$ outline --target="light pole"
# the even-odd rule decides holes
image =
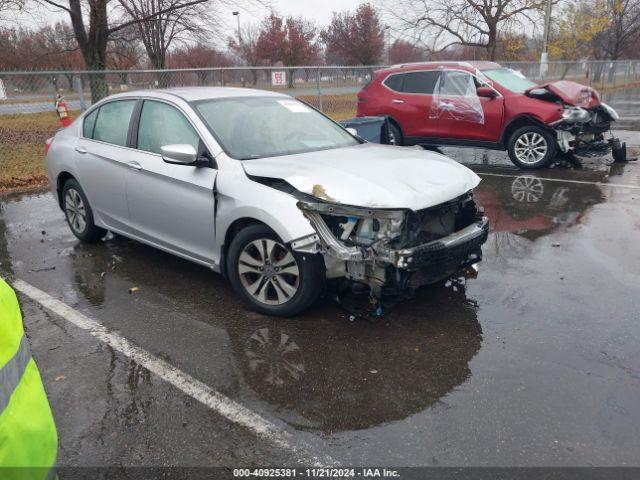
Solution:
[[[238,47],[242,50],[243,49],[242,42],[240,24],[240,12],[238,11],[233,11],[232,13],[237,19],[237,27],[238,43]],[[241,73],[240,80],[243,87],[245,86],[245,81],[244,76],[241,71]]]
[[[240,21],[240,12],[238,11],[233,11],[231,15],[236,16],[237,20],[237,33],[239,42],[241,42],[241,38]]]
[[[386,62],[388,66],[390,63],[390,53],[391,41],[390,26],[385,24],[384,29],[387,39],[387,43]]]
[[[545,12],[545,17],[543,37],[543,45],[540,62],[540,78],[542,81],[546,77],[548,64],[548,49],[550,26],[551,20],[552,4],[552,0],[547,0]]]

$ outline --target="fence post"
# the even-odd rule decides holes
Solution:
[[[74,78],[75,82],[76,89],[78,93],[80,107],[82,111],[86,110],[86,105],[84,97],[83,90],[82,79],[80,75],[79,75]]]
[[[323,112],[323,99],[321,85],[321,80],[320,67],[318,67],[317,70],[316,74],[317,92],[319,100],[319,110]]]

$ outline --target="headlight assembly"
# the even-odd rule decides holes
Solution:
[[[601,105],[607,113],[614,121],[618,121],[620,117],[616,110],[607,104],[603,103],[601,103]]]
[[[578,107],[567,107],[563,110],[562,115],[563,121],[567,123],[584,123],[588,122],[591,118],[591,114],[586,110],[582,108]]]

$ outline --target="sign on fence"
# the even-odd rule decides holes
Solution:
[[[272,74],[272,86],[286,86],[286,71],[273,71]]]
[[[0,79],[0,100],[3,100],[7,99],[6,92],[2,79]]]

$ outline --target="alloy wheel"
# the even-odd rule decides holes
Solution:
[[[544,158],[547,153],[548,149],[547,141],[544,136],[536,132],[526,132],[519,136],[514,145],[514,152],[519,161],[525,164],[534,164],[539,162]]]
[[[297,292],[300,284],[300,272],[296,260],[289,250],[283,244],[268,238],[263,238],[252,241],[244,247],[238,259],[238,271],[241,283],[249,295],[259,302],[268,305],[281,305],[291,300]]]
[[[70,226],[75,232],[80,233],[84,231],[86,227],[86,215],[87,215],[85,206],[81,196],[77,190],[71,188],[67,190],[65,197],[65,213]]]

